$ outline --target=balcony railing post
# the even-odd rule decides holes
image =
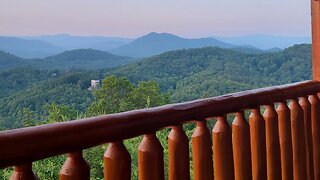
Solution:
[[[320,101],[317,95],[311,95],[309,98],[311,105],[311,117],[312,135],[313,155],[314,175],[315,180],[320,180]]]
[[[301,97],[299,103],[301,106],[303,110],[304,116],[304,126],[305,134],[306,150],[307,176],[307,180],[312,180],[314,179],[313,162],[313,158],[312,139],[311,118],[311,105],[307,97]]]
[[[61,170],[59,174],[59,180],[89,180],[90,178],[90,168],[88,164],[85,160],[82,155],[82,151],[78,151],[80,152],[69,153],[67,158],[64,164],[61,169]]]
[[[212,180],[213,178],[213,172],[212,151],[212,145],[210,137],[210,133],[205,121],[199,121],[198,123],[197,121],[197,126],[192,136],[192,154],[193,160],[194,176],[194,180]]]
[[[267,166],[267,173],[268,179],[273,180],[281,180],[281,165],[280,150],[279,137],[278,120],[278,116],[274,108],[273,104],[265,106],[267,107],[263,115],[264,119],[265,119],[266,133],[266,146]]]
[[[312,59],[313,79],[319,81],[320,79],[320,1],[318,0],[311,0],[311,4],[312,24]]]
[[[289,108],[290,106],[291,126],[292,138],[293,156],[293,165],[294,179],[306,179],[307,177],[306,164],[306,150],[305,145],[306,145],[305,141],[304,124],[304,119],[303,110],[299,103],[297,99],[293,99],[290,103]]]
[[[237,114],[232,124],[233,140],[233,152],[234,162],[235,180],[251,180],[252,178],[251,154],[250,143],[250,128],[248,123],[245,118],[244,113],[243,111],[235,113]]]
[[[14,167],[14,171],[11,177],[10,176],[10,180],[39,180],[39,177],[33,172],[32,167],[32,163],[30,163],[26,164],[17,166]]]
[[[183,130],[182,125],[176,125],[178,126],[173,126],[171,132],[169,133],[168,140],[168,147],[169,155],[168,153],[169,163],[169,180],[177,180],[181,179],[188,180],[190,179],[189,152],[189,141]]]
[[[279,132],[279,138],[281,154],[281,164],[282,176],[282,180],[292,180],[293,178],[293,161],[292,156],[293,158],[292,149],[291,126],[290,111],[287,105],[287,101],[284,101],[279,103],[279,105],[277,109],[278,116]]]
[[[128,151],[122,142],[115,142],[109,144],[107,149],[105,153],[104,154],[104,179],[107,180],[130,180],[131,178],[131,160],[130,155]]]
[[[138,176],[139,180],[164,180],[164,165],[163,152],[163,148],[160,143],[156,136],[157,135],[153,133],[151,134],[144,135],[143,139],[139,145],[138,150]]]
[[[267,178],[267,173],[266,152],[266,145],[265,126],[265,122],[261,114],[260,113],[260,108],[258,107],[254,109],[253,109],[249,117],[250,133],[251,152],[252,162],[252,174],[253,180],[266,180]]]
[[[233,162],[232,143],[232,132],[230,127],[227,122],[227,118],[224,114],[224,116],[218,117],[217,123],[215,125],[212,131],[213,147],[213,153],[214,175],[214,179],[217,180],[234,179],[234,166]]]

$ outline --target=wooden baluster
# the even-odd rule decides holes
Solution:
[[[145,135],[142,141],[139,145],[138,150],[138,176],[139,180],[163,180],[164,178],[164,166],[163,153],[163,149],[159,141],[154,133],[153,134],[149,134]]]
[[[266,134],[266,147],[267,167],[267,176],[269,180],[281,180],[281,163],[280,152],[279,135],[278,120],[278,116],[274,108],[274,107],[273,103],[272,105],[267,105],[264,113],[263,116],[265,120]]]
[[[266,154],[266,145],[265,126],[265,122],[261,114],[260,113],[260,108],[258,107],[254,109],[253,109],[251,113],[249,118],[250,132],[251,153],[252,161],[252,179],[255,180],[265,180],[267,179]]]
[[[212,151],[212,146],[211,142],[209,129],[207,128],[206,123],[205,121],[199,121],[198,123],[197,121],[197,126],[192,136],[192,152],[193,160],[194,176],[194,180],[212,180],[213,178],[213,172]]]
[[[109,144],[107,149],[105,153],[104,154],[104,179],[107,180],[130,180],[131,178],[131,159],[130,155],[128,151],[122,142],[114,142]]]
[[[294,179],[299,180],[305,179],[307,178],[306,165],[306,158],[305,139],[304,126],[304,122],[303,117],[304,119],[303,111],[300,105],[299,104],[297,99],[293,99],[290,104],[289,106],[291,113],[290,112],[291,120],[292,144],[293,150],[293,165]]]
[[[311,118],[311,105],[307,97],[301,97],[299,103],[303,110],[304,116],[304,127],[305,133],[306,151],[306,160],[307,166],[306,164],[307,172],[307,180],[312,180],[314,179],[313,162],[312,140]]]
[[[90,168],[88,164],[85,160],[82,155],[82,151],[79,152],[69,153],[67,158],[61,170],[60,169],[59,178],[61,180],[89,180],[90,178]]]
[[[233,139],[233,152],[234,162],[235,180],[251,180],[252,178],[251,154],[250,143],[250,128],[248,123],[245,118],[243,110],[239,112],[237,112],[234,120],[232,125]]]
[[[282,102],[280,102],[278,107],[277,110],[278,115],[279,133],[279,138],[281,154],[281,162],[282,176],[282,180],[292,180],[293,178],[293,161],[292,156],[293,158],[292,149],[291,126],[290,111],[287,105],[286,101]]]
[[[10,180],[39,180],[39,177],[33,172],[32,167],[32,163],[27,163],[29,164],[19,165],[14,167],[14,171],[11,177],[10,176]]]
[[[168,154],[169,162],[169,180],[177,180],[181,179],[186,180],[190,179],[189,150],[189,141],[183,130],[182,125],[177,125],[179,126],[173,126],[171,132],[169,133],[168,140],[168,148],[169,156]]]
[[[314,175],[314,179],[316,180],[320,180],[320,103],[319,99],[317,95],[311,95],[309,98],[309,99],[311,106],[311,115],[312,137],[313,155]]]
[[[218,117],[217,123],[215,125],[212,131],[213,147],[213,153],[214,175],[214,179],[217,180],[229,180],[234,179],[233,153],[232,152],[232,132],[230,127],[228,124],[226,116],[224,115],[225,116]]]

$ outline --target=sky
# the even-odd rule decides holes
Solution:
[[[167,32],[186,37],[233,36],[239,36],[253,34],[263,34],[285,36],[310,36],[311,23],[310,0],[0,0],[0,35],[7,36],[24,35],[42,35],[59,34],[63,33],[75,35],[96,35],[134,38],[152,32]]]

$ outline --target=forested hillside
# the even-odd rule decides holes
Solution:
[[[169,52],[148,58],[142,61],[112,70],[107,74],[115,74],[119,76],[127,76],[131,81],[136,82],[144,80],[154,80],[160,83],[162,90],[172,92],[172,101],[177,102],[195,99],[208,96],[213,96],[248,89],[279,84],[288,83],[311,79],[311,45],[305,44],[300,45],[296,45],[279,52],[270,53],[254,54],[242,53],[227,49],[223,49],[215,47],[174,51]]]
[[[78,71],[56,71],[40,70],[27,68],[25,69],[16,69],[0,74],[1,85],[0,86],[0,91],[4,93],[0,97],[0,129],[22,127],[25,116],[32,113],[32,118],[36,121],[44,121],[47,117],[47,111],[45,105],[55,103],[61,105],[66,105],[78,111],[84,111],[93,99],[93,93],[86,88],[90,87],[90,79],[99,79],[103,78],[103,71],[88,71],[84,70]]]
[[[92,100],[92,93],[86,89],[90,86],[90,79],[102,79],[106,75],[126,76],[132,82],[137,84],[141,81],[147,81],[151,80],[159,82],[162,92],[169,93],[172,102],[179,102],[193,100],[199,98],[219,95],[249,89],[267,86],[294,82],[311,79],[311,46],[306,44],[302,45],[296,45],[280,52],[270,53],[254,54],[242,53],[228,49],[224,49],[213,47],[183,50],[167,52],[160,55],[154,56],[132,64],[110,70],[75,70],[71,71],[55,70],[43,70],[31,68],[20,68],[0,73],[0,116],[6,128],[19,127],[19,123],[14,125],[14,121],[21,118],[21,112],[23,108],[28,108],[31,112],[46,116],[44,105],[49,103],[65,104],[82,112]],[[61,62],[82,56],[83,61],[88,56],[88,59],[93,56],[94,50],[88,50],[89,56],[84,53],[88,51],[79,50],[79,54],[74,57],[74,53],[61,55]],[[106,54],[97,51],[96,57],[104,56]],[[92,63],[92,67],[98,64]]]
[[[21,68],[17,68],[0,73],[0,92],[1,90],[0,98],[8,96],[20,91],[24,90],[30,86],[41,81],[49,81],[57,75],[58,71],[49,71],[31,68],[32,67],[19,67]]]
[[[24,67],[30,65],[29,63],[23,60],[23,59],[6,52],[0,50],[0,72],[6,70],[15,68],[20,67]]]

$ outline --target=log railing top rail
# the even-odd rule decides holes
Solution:
[[[317,81],[305,81],[297,83],[245,91],[216,97],[187,102],[140,110],[131,111],[120,113],[101,116],[66,122],[57,123],[5,131],[0,132],[0,168],[26,163],[65,153],[73,152],[92,147],[104,143],[118,141],[154,132],[163,128],[190,121],[202,120],[206,118],[222,115],[228,113],[236,112],[243,109],[250,109],[261,105],[265,105],[314,94],[320,93],[320,83]]]

